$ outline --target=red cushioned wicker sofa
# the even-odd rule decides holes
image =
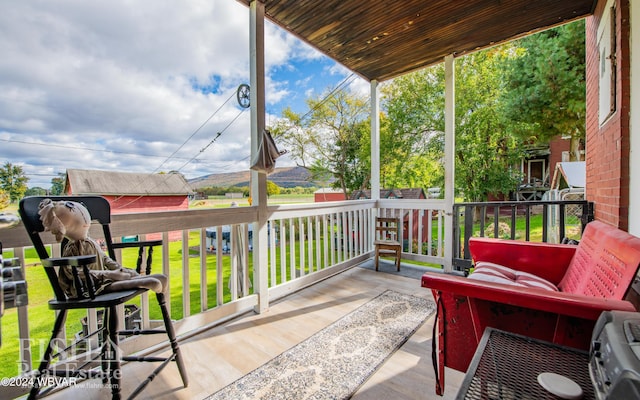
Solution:
[[[444,388],[444,366],[461,371],[466,371],[485,328],[491,327],[581,349],[588,349],[594,323],[603,310],[635,311],[633,305],[624,299],[637,273],[640,262],[640,238],[599,221],[588,223],[578,245],[561,245],[481,238],[471,238],[469,242],[470,253],[476,266],[482,266],[482,261],[488,269],[477,268],[482,275],[465,277],[436,273],[425,273],[422,278],[422,286],[431,289],[438,304],[438,314],[435,329],[438,333],[434,339],[434,365],[437,379],[436,392],[442,395]],[[544,285],[532,281],[527,273],[545,281]]]

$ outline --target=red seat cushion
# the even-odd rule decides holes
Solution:
[[[525,287],[536,288],[553,291],[558,291],[558,288],[552,283],[544,279],[532,274],[515,270],[495,263],[478,261],[476,264],[473,273],[469,275],[469,279],[473,279],[482,281],[512,285]]]

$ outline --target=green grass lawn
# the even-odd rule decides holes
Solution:
[[[26,278],[28,283],[29,309],[29,327],[31,338],[33,367],[37,368],[42,352],[50,336],[55,317],[54,312],[48,309],[47,303],[54,296],[51,287],[34,249],[27,249],[26,254]],[[2,319],[2,346],[0,350],[0,377],[16,376],[19,372],[18,358],[19,352],[18,318],[16,309],[7,309]],[[170,260],[171,312],[172,319],[178,320],[183,318],[183,309],[182,246],[180,242],[170,242],[169,247]],[[189,273],[189,289],[190,309],[192,314],[199,313],[201,308],[200,283],[201,273],[200,269],[199,240],[198,232],[191,232],[190,242]],[[217,257],[214,252],[206,256],[207,264],[207,309],[217,307]],[[69,313],[66,326],[68,339],[72,337],[82,330],[81,320],[87,313],[82,310],[76,310]],[[229,284],[231,269],[231,257],[223,254],[223,278],[222,289],[225,303],[232,299]],[[135,266],[137,255],[137,249],[124,249],[123,254],[123,266]],[[161,314],[153,295],[150,294],[150,319],[161,320]],[[280,249],[277,245],[276,258],[275,285],[283,282],[280,267]],[[160,272],[161,252],[157,251],[154,255],[155,272]],[[295,247],[296,266],[300,264],[300,247],[298,243]],[[253,258],[251,253],[249,259],[249,277],[253,276]],[[287,281],[291,279],[291,270],[288,266],[285,272]],[[318,269],[315,263],[315,242],[313,242],[314,270]],[[307,258],[309,242],[305,242],[304,253]],[[286,261],[290,261],[289,246],[287,246]],[[7,259],[13,256],[9,251],[4,254]],[[268,270],[267,275],[271,284],[272,274]],[[139,298],[130,303],[139,305]],[[307,267],[306,273],[310,272]]]
[[[542,214],[535,214],[530,216],[529,225],[530,236],[529,241],[534,242],[542,242],[543,226],[543,218]],[[565,235],[570,238],[579,240],[581,233],[581,221],[576,217],[568,217],[566,221],[566,230]],[[515,240],[526,240],[526,219],[522,216],[516,217],[515,234]],[[503,228],[499,230],[498,238],[510,239],[510,217],[499,217],[499,224]],[[493,227],[488,233],[487,228],[493,225],[493,216],[485,221],[485,236],[489,237],[493,237]],[[480,223],[475,222],[472,236],[480,236]],[[461,223],[461,236],[464,237],[464,225]]]

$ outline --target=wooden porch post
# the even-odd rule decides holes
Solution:
[[[452,272],[452,263],[453,251],[452,247],[453,239],[453,217],[452,212],[455,199],[455,129],[455,64],[453,55],[445,56],[445,149],[444,153],[445,179],[444,195],[446,215],[444,219],[445,223],[444,234],[444,272]]]
[[[379,94],[378,83],[375,79],[370,82],[371,94],[370,93],[371,113],[370,117],[371,123],[371,199],[376,201],[380,199],[380,132],[379,109]]]
[[[250,3],[250,105],[251,127],[251,160],[258,152],[258,148],[261,135],[265,127],[265,97],[264,46],[264,3],[255,0]],[[254,310],[259,313],[267,310],[269,302],[268,296],[267,249],[267,207],[266,174],[251,171],[251,192],[252,206],[258,207],[258,221],[254,223],[254,232],[258,234],[254,236],[253,257],[254,263],[254,291],[258,296],[258,303]]]

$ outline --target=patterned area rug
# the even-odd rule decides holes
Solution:
[[[424,322],[436,310],[433,301],[392,291],[386,291],[378,296],[319,332],[207,398],[205,400],[238,399],[348,399],[386,359],[390,357]]]

